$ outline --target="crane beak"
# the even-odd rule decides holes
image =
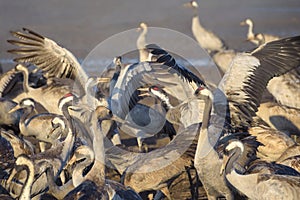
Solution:
[[[151,95],[148,93],[148,90],[150,89],[146,88],[140,88],[136,89],[138,90],[142,93],[137,96],[141,97],[147,97]]]
[[[143,93],[137,96],[141,97],[147,97],[151,96],[147,93]]]
[[[223,159],[222,165],[220,171],[220,176],[223,175],[223,174],[225,170],[225,168],[229,159],[229,156],[225,155],[224,154]]]
[[[183,4],[182,5],[182,6],[187,8],[191,8],[192,6],[190,2],[188,2]]]
[[[110,78],[104,77],[100,77],[102,78],[97,78],[97,83],[106,83],[110,82]]]
[[[141,92],[148,92],[148,88],[139,88],[136,90],[139,90]]]
[[[19,104],[17,105],[7,112],[9,113],[9,114],[14,112],[22,108],[20,106]]]
[[[113,121],[120,123],[124,123],[125,121],[119,117],[115,115],[114,114],[111,118],[111,120],[115,120]]]
[[[245,42],[249,42],[253,39],[252,38],[248,38],[243,41]]]
[[[245,26],[246,25],[245,21],[244,21],[240,22],[241,27],[242,26]]]

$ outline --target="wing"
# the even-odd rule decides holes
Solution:
[[[230,68],[226,73],[220,83],[219,87],[228,98],[230,113],[231,123],[233,127],[238,129],[240,128],[244,129],[249,127],[260,103],[263,93],[269,80],[275,76],[281,75],[299,66],[300,64],[300,35],[271,42],[261,46],[252,52],[239,54],[234,59]]]
[[[47,78],[52,77],[77,79],[81,84],[84,88],[85,83],[87,79],[87,75],[78,62],[74,55],[66,49],[60,46],[52,40],[42,36],[26,28],[23,28],[23,32],[19,31],[11,31],[11,34],[19,40],[8,40],[8,42],[19,47],[19,48],[8,50],[8,52],[18,55],[13,61],[20,63],[31,63],[35,65],[46,73],[45,75]]]
[[[16,83],[21,77],[21,74],[19,73],[13,68],[5,73],[1,74],[0,79],[0,97],[2,97],[9,93]]]
[[[158,46],[154,44],[150,44],[146,46],[147,50],[148,51],[152,54],[151,56],[151,60],[155,62],[160,63],[169,67],[179,72],[177,73],[184,79],[191,83],[195,82],[198,86],[203,85],[205,85],[204,81],[202,80],[188,69],[184,67],[179,65],[173,57],[172,55],[171,55],[166,51],[162,49]]]
[[[176,98],[181,102],[189,98],[194,98],[193,93],[200,85],[205,85],[204,81],[203,81],[186,68],[178,65],[173,57],[168,52],[153,44],[147,45],[147,49],[152,55],[152,62],[147,62],[137,63],[126,67],[121,70],[114,88],[111,94],[111,109],[113,113],[122,118],[124,118],[134,103],[132,96],[135,96],[135,91],[139,88],[145,85],[159,85],[164,87],[164,90]]]
[[[110,103],[112,112],[121,118],[125,117],[129,110],[130,104],[132,97],[137,89],[146,85],[159,85],[164,87],[164,90],[182,102],[188,98],[194,98],[193,94],[196,88],[192,87],[190,83],[184,80],[179,72],[170,67],[159,63],[143,62],[144,63],[139,63],[126,67],[126,69],[121,70],[119,77],[115,86],[111,94],[111,101]]]

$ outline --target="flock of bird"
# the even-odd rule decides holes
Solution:
[[[0,199],[145,199],[183,199],[174,195],[169,190],[178,177],[192,169],[196,171],[196,190],[192,187],[194,179],[189,177],[190,198],[195,199],[201,198],[197,190],[202,184],[208,199],[224,198],[229,199],[241,198],[260,199],[300,199],[300,147],[297,140],[300,135],[299,96],[300,36],[281,38],[261,33],[253,34],[253,22],[248,18],[240,24],[249,26],[247,40],[258,46],[251,52],[241,52],[231,49],[216,35],[201,25],[198,13],[198,4],[194,0],[183,5],[193,10],[192,25],[192,32],[199,45],[208,52],[215,62],[223,76],[218,86],[213,86],[177,62],[175,57],[156,44],[147,44],[147,23],[140,23],[140,33],[136,43],[139,54],[139,63],[122,63],[122,56],[117,56],[112,62],[114,66],[99,77],[89,77],[71,52],[60,46],[52,40],[26,28],[10,32],[14,38],[7,41],[17,48],[7,51],[15,55],[15,67],[0,75],[0,143],[0,180],[1,190]],[[155,149],[148,149],[147,137],[158,141],[158,136],[168,138],[168,142],[165,146]],[[136,139],[137,149],[133,150],[124,143],[124,133]],[[108,171],[113,170],[117,173],[120,181],[113,180]],[[149,196],[144,197],[142,192],[148,192]]]

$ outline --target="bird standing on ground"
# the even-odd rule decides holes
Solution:
[[[194,36],[200,45],[200,46],[206,50],[210,53],[216,51],[220,51],[226,49],[226,47],[222,40],[218,37],[212,32],[208,30],[201,25],[200,20],[198,14],[198,3],[194,0],[193,0],[188,3],[185,3],[184,6],[187,7],[191,7],[193,10],[194,16],[193,14],[192,23],[192,32]]]
[[[247,40],[258,46],[263,44],[266,43],[280,39],[280,37],[268,34],[264,34],[260,33],[256,34],[253,32],[254,25],[252,20],[248,18],[246,19],[239,24],[243,26],[248,25]]]
[[[193,10],[194,15],[192,19],[192,32],[194,36],[194,37],[201,47],[205,49],[212,57],[218,68],[222,76],[224,74],[230,65],[231,62],[237,53],[235,50],[229,50],[228,48],[222,40],[215,34],[212,31],[208,30],[204,27],[202,25],[199,18],[198,11],[198,3],[194,0],[193,0],[188,3],[185,3],[184,6],[192,8]]]

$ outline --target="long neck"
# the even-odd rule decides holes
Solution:
[[[93,166],[89,172],[86,176],[86,178],[95,182],[95,183],[99,185],[103,185],[105,181],[105,158],[104,151],[105,153],[103,138],[102,127],[98,125],[98,120],[96,114],[97,113],[94,113],[92,119],[92,123],[91,130],[93,134],[94,137],[93,142],[93,149],[95,156],[95,160]]]
[[[207,96],[204,101],[205,101],[205,106],[203,114],[202,124],[200,130],[200,131],[197,148],[195,157],[196,159],[200,159],[201,157],[205,157],[214,147],[209,140],[208,133],[208,128],[210,117],[212,106],[212,100],[211,98]]]
[[[21,200],[28,200],[32,199],[30,197],[31,191],[31,187],[34,180],[34,174],[35,174],[34,170],[34,166],[32,162],[28,161],[27,163],[26,161],[26,165],[27,169],[26,168],[27,173],[27,177],[23,187],[22,192],[19,198]]]
[[[248,23],[249,26],[247,36],[248,39],[254,38],[253,27],[253,23]]]
[[[49,188],[48,193],[52,194],[56,199],[63,199],[70,191],[74,189],[73,183],[73,179],[74,177],[66,183],[61,186],[59,186],[55,183],[54,178],[54,172],[52,167],[48,167],[46,171],[47,181]]]
[[[87,105],[93,108],[94,110],[95,108],[95,107],[93,99],[95,98],[92,94],[91,90],[92,88],[91,83],[87,83],[85,86],[86,97],[85,95]]]
[[[146,43],[146,39],[145,39],[147,32],[147,28],[143,28],[143,29],[137,40],[137,48],[140,50],[145,49]]]
[[[73,171],[72,175],[73,185],[76,187],[84,181],[83,173],[84,169],[90,165],[94,162],[94,154],[93,150],[88,147],[87,146],[87,150],[85,160],[80,163],[76,165],[75,169]]]
[[[233,154],[228,161],[228,162],[225,169],[225,173],[227,174],[235,170],[235,169],[234,165],[236,161],[240,158],[242,152],[241,152],[240,148],[236,148],[235,152]]]
[[[25,68],[22,68],[23,80],[24,78],[23,83],[23,89],[25,93],[28,93],[30,90],[31,89],[28,83],[29,81],[29,73],[27,69],[28,68],[23,67]]]
[[[161,101],[162,101],[163,105],[166,110],[167,111],[175,107],[170,103],[170,101],[169,97],[168,97],[165,95],[162,96],[158,96]]]
[[[146,44],[146,37],[145,39],[147,32],[147,27],[145,27],[139,37],[137,41],[137,47],[139,51],[139,61],[142,62],[149,60],[148,56],[150,55],[145,48]]]
[[[29,107],[25,107],[23,110],[23,114],[20,118],[19,124],[19,128],[21,132],[23,135],[27,135],[26,132],[26,127],[27,125],[30,121],[27,122],[27,120],[31,120],[29,119],[30,113],[31,115],[34,109],[34,107],[32,106],[27,106]]]
[[[233,186],[242,193],[246,195],[248,198],[253,199],[257,198],[253,192],[254,191],[257,184],[258,178],[258,173],[246,175],[242,175],[237,172],[234,166],[234,164],[239,158],[241,154],[241,151],[238,151],[232,156],[231,157],[227,164],[226,169],[225,167],[226,178],[232,186]]]
[[[200,29],[204,29],[203,28],[200,22],[199,16],[196,9],[194,9],[194,14],[192,20],[192,30],[194,35],[196,34],[200,34],[198,33],[194,32]]]
[[[62,166],[64,166],[67,161],[68,159],[69,161],[70,154],[72,150],[75,140],[75,135],[74,122],[71,117],[66,107],[64,106],[62,110],[67,122],[68,131],[67,136],[63,142],[61,143],[62,147],[61,154],[60,152],[60,157],[63,163]],[[60,169],[59,171],[58,175],[60,173]]]

